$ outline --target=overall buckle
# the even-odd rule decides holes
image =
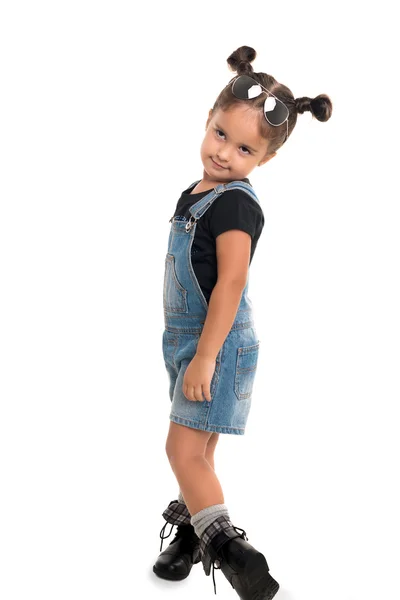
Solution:
[[[198,219],[193,217],[191,214],[189,221],[186,223],[185,228],[188,233],[192,227],[193,227],[194,223],[198,221]],[[193,222],[192,220],[193,218]]]

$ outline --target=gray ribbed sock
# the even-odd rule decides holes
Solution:
[[[230,519],[229,515],[228,510],[225,504],[217,504],[205,508],[201,510],[195,514],[191,517],[191,523],[195,530],[196,535],[200,538],[207,527],[216,519],[223,514],[227,519]]]
[[[178,501],[184,504],[186,504],[181,492],[181,490],[179,490]]]

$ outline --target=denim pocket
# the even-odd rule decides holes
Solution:
[[[258,342],[254,345],[237,348],[237,354],[235,376],[235,394],[239,400],[247,399],[251,398],[254,380],[256,372],[259,350],[259,346],[260,342]]]
[[[175,259],[174,255],[167,253],[165,260],[164,287],[163,288],[163,300],[164,310],[171,312],[188,312],[187,301],[187,291],[180,283],[176,275],[175,264]]]

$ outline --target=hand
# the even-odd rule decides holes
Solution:
[[[215,370],[216,360],[196,354],[189,364],[185,372],[182,389],[184,395],[188,400],[197,401],[211,401],[210,385]]]

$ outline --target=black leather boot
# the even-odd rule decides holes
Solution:
[[[269,567],[263,554],[255,549],[247,540],[246,532],[240,528],[236,527],[224,516],[220,516],[207,528],[202,536],[200,546],[201,558],[206,575],[210,574],[211,567],[221,569],[225,576],[242,600],[270,600],[278,592],[279,584],[269,573]],[[215,578],[213,570],[214,589],[216,594]],[[240,535],[237,530],[242,531]]]
[[[177,530],[174,538],[168,547],[158,557],[153,567],[154,573],[162,578],[172,580],[181,580],[186,578],[189,574],[194,564],[200,562],[200,541],[190,521],[191,516],[186,506],[177,500],[174,500],[169,503],[168,507],[163,513],[166,522],[160,532],[161,542],[160,550],[162,550],[163,540],[170,536],[174,525],[177,525]],[[167,536],[164,536],[165,529],[168,523],[172,524],[171,530]]]

